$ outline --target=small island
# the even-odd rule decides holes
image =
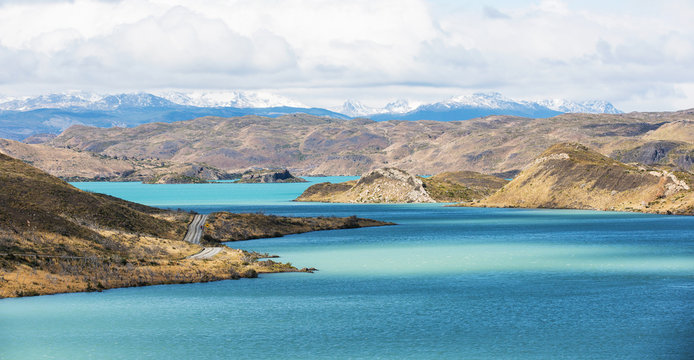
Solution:
[[[249,170],[243,173],[237,183],[298,183],[307,182],[305,179],[294,176],[286,169],[260,169],[256,170]]]
[[[238,179],[240,174],[226,172],[217,168],[206,165],[194,164],[186,164],[173,167],[169,172],[156,174],[144,180],[141,182],[148,184],[184,184],[207,183],[212,181],[225,180],[231,180]]]
[[[397,168],[384,168],[370,171],[359,179],[340,183],[320,183],[311,186],[294,201],[334,202],[353,203],[423,203],[446,202],[464,202],[482,199],[504,186],[508,181],[498,177],[470,171],[450,172],[442,173],[429,178],[419,177]]]

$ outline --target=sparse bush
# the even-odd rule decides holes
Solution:
[[[257,278],[258,276],[257,272],[253,269],[248,269],[243,273],[243,277],[248,278]]]

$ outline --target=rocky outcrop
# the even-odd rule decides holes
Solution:
[[[691,214],[694,208],[694,195],[690,187],[694,174],[686,172],[673,172],[640,165],[628,165],[604,156],[582,145],[574,143],[561,143],[549,148],[503,188],[481,202],[482,206],[499,207],[557,208],[655,212],[664,213]]]
[[[144,180],[143,183],[156,184],[175,184],[198,183],[206,183],[211,181],[224,180],[229,180],[238,179],[240,174],[229,173],[210,166],[194,164],[187,164],[183,165],[175,166],[172,172],[156,175]]]
[[[238,183],[293,183],[306,182],[306,180],[292,175],[287,169],[264,169],[262,170],[248,171],[244,173]]]
[[[343,202],[348,203],[430,203],[435,202],[426,191],[421,179],[402,170],[393,168],[383,168],[374,170],[362,176],[359,180],[340,184],[329,184],[325,183],[314,185],[308,188],[296,201]]]
[[[648,165],[658,165],[667,167],[676,170],[691,171],[694,167],[694,146],[692,143],[679,141],[660,141],[652,141],[628,150],[620,150],[613,152],[610,156],[615,159],[627,163],[638,163]]]

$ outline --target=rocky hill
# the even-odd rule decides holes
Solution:
[[[394,121],[376,122],[365,119],[344,120],[296,114],[273,118],[250,116],[230,118],[208,117],[172,123],[153,123],[131,128],[113,128],[105,129],[82,126],[73,126],[46,144],[54,147],[79,149],[114,158],[145,159],[178,163],[204,163],[224,170],[239,172],[250,167],[285,168],[298,175],[359,175],[378,168],[393,167],[417,174],[434,174],[453,170],[467,170],[490,174],[521,169],[554,143],[561,142],[580,142],[605,155],[627,152],[654,141],[673,141],[694,144],[694,110],[663,113],[594,114],[565,114],[545,119],[534,119],[506,116],[494,116],[464,121],[445,122],[427,121]],[[683,161],[677,163],[692,167],[684,155]]]
[[[504,187],[480,203],[484,206],[497,207],[557,208],[633,211],[639,211],[684,214],[693,214],[694,198],[691,186],[692,174],[687,172],[676,172],[636,165],[625,164],[607,157],[582,145],[575,143],[561,143],[550,147],[524,169],[520,174]]]
[[[384,168],[371,171],[359,179],[340,183],[324,183],[316,184],[308,188],[296,201],[336,202],[355,203],[417,203],[440,202],[467,202],[482,199],[505,185],[508,181],[497,177],[468,171],[460,172],[448,172],[427,178],[417,177],[399,169],[391,168]]]
[[[435,202],[425,190],[422,180],[402,170],[393,168],[383,168],[374,170],[364,175],[358,180],[337,184],[323,183],[314,185],[308,188],[296,201],[308,201],[350,203],[422,203]]]
[[[112,157],[78,149],[64,148],[56,148],[41,144],[26,144],[11,140],[0,139],[0,152],[19,159],[64,180],[71,181],[142,181],[148,183],[198,183],[217,180],[228,180],[240,178],[241,174],[227,172],[205,164],[178,163],[151,159],[138,159],[123,157]]]
[[[89,152],[65,148],[57,148],[39,144],[26,144],[11,140],[0,139],[0,152],[23,161],[39,168],[54,176],[66,179],[100,180],[124,178],[133,175],[139,167],[131,161],[110,157]]]
[[[205,165],[193,164],[172,164],[165,168],[151,169],[156,174],[142,180],[144,183],[155,184],[177,184],[206,183],[211,181],[224,180],[232,180],[237,179],[242,175],[237,173],[229,173],[216,168]],[[133,179],[139,174],[133,174],[123,180]]]

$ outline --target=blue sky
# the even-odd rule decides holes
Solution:
[[[550,0],[522,1],[383,0],[326,1],[322,0],[263,0],[245,1],[223,0],[132,0],[16,1],[0,0],[0,94],[14,96],[74,90],[106,92],[176,89],[215,90],[257,90],[273,92],[315,106],[334,107],[350,97],[375,107],[399,98],[417,101],[433,101],[480,91],[497,91],[516,99],[566,98],[574,100],[606,99],[625,111],[672,110],[694,107],[694,3],[690,1],[572,1]]]

